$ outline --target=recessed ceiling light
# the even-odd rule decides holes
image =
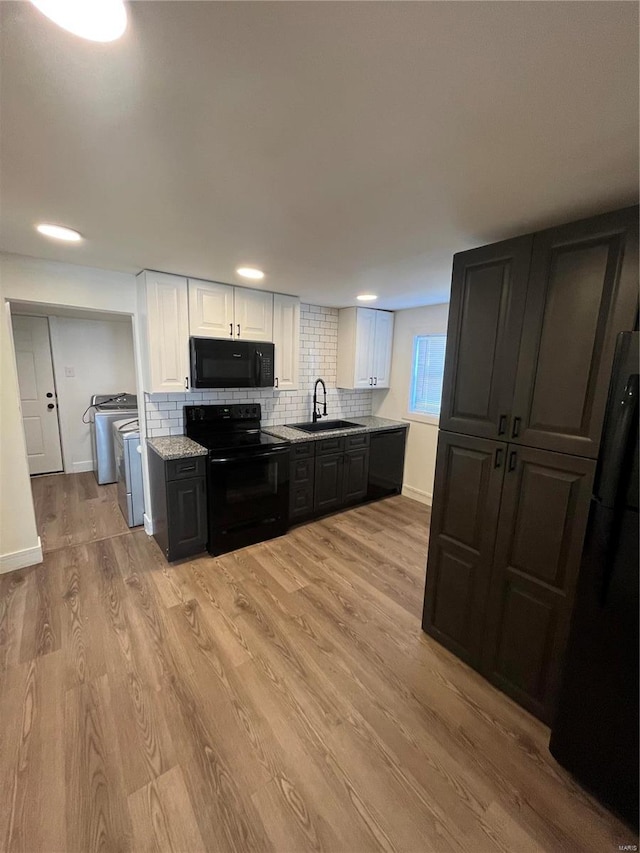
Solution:
[[[37,231],[44,235],[56,239],[71,242],[78,242],[82,240],[80,233],[72,229],[62,226],[42,223],[36,226]]]
[[[371,294],[362,294],[355,297],[360,301],[365,302],[374,301],[377,299],[377,295]]]
[[[33,4],[45,15],[56,24],[74,34],[86,39],[99,42],[109,42],[118,39],[125,31],[127,24],[127,12],[122,0],[30,0]]]
[[[260,270],[255,268],[245,267],[239,267],[236,271],[239,275],[249,279],[260,280],[264,278],[264,273]]]

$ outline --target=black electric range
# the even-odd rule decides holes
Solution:
[[[186,435],[208,449],[207,480],[208,506],[208,551],[213,554],[219,554],[284,534],[288,527],[289,481],[289,443],[260,431],[261,408],[259,404],[185,406]]]

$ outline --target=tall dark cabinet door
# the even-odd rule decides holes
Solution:
[[[489,598],[486,614],[483,671],[496,685],[545,722],[551,722],[568,630],[588,513],[595,466],[595,461],[509,444],[508,449]]]
[[[171,559],[177,559],[184,555],[189,555],[197,551],[200,545],[203,551],[207,538],[206,495],[205,477],[200,477],[171,481],[167,485],[167,497],[169,524],[168,532],[169,546],[172,555]]]
[[[432,515],[423,617],[423,629],[471,665],[477,667],[480,662],[484,616],[494,546],[507,446],[500,442],[453,434],[440,431],[438,444],[434,493],[435,497]]]
[[[509,440],[535,447],[596,458],[598,451],[616,337],[619,332],[634,329],[638,298],[638,209],[634,207],[542,232],[535,236],[512,414],[513,418]]]
[[[454,258],[448,334],[440,424],[441,429],[489,438],[506,437],[510,426],[509,422],[533,238],[528,236],[457,254]]]
[[[368,481],[369,457],[369,447],[367,446],[361,449],[345,452],[344,459],[343,490],[342,498],[343,504],[358,503],[366,498]]]
[[[343,482],[343,452],[324,456],[317,456],[315,460],[314,512],[318,513],[329,512],[339,508],[342,504]]]

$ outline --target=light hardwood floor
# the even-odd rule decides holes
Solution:
[[[82,475],[34,480],[40,529],[47,549],[44,565],[0,576],[0,850],[45,853],[52,851],[325,851],[607,851],[635,841],[629,830],[582,792],[548,754],[548,730],[421,632],[420,618],[429,514],[425,507],[400,496],[293,529],[287,536],[215,559],[204,557],[169,567],[143,530],[123,534],[114,518],[108,493],[94,493]]]

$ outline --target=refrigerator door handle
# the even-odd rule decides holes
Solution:
[[[613,507],[616,502],[618,491],[618,484],[624,465],[628,442],[628,437],[638,410],[639,374],[635,373],[629,375],[623,392],[615,407],[616,413],[614,425],[601,458],[601,474],[599,481],[598,496],[603,505]]]

